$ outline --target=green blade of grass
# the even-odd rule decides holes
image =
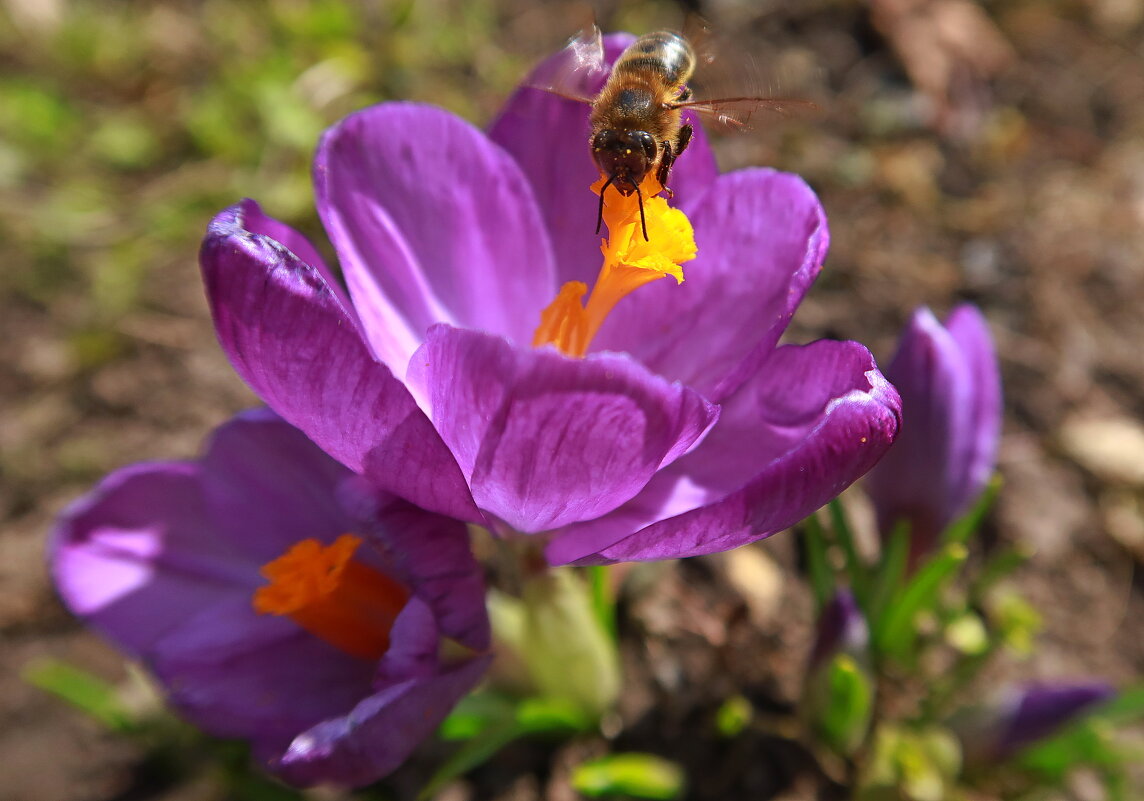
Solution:
[[[828,546],[821,525],[813,515],[804,521],[805,530],[802,540],[804,544],[808,575],[815,602],[816,614],[820,612],[834,593],[834,582],[833,573],[829,565],[828,554]]]
[[[571,785],[577,792],[592,798],[617,796],[666,801],[678,798],[683,794],[685,782],[683,770],[675,763],[652,754],[634,753],[625,753],[606,756],[581,764],[572,771]]]
[[[851,588],[860,604],[865,608],[868,600],[869,586],[869,570],[858,553],[857,546],[844,509],[839,499],[835,498],[828,505],[829,516],[836,539],[844,554],[846,571],[849,577]]]
[[[944,532],[942,538],[944,544],[961,543],[967,542],[971,535],[978,530],[982,521],[995,502],[1003,482],[999,474],[994,474],[975,503],[967,513],[949,525]]]
[[[878,629],[885,614],[900,590],[906,570],[910,547],[910,530],[908,522],[901,520],[894,528],[882,554],[880,563],[873,578],[865,611],[870,629]]]
[[[875,633],[874,640],[879,652],[903,660],[910,651],[915,640],[914,621],[917,613],[925,608],[935,606],[940,592],[945,583],[965,562],[968,552],[964,545],[955,543],[944,547],[917,571],[901,593],[896,603],[891,606]]]
[[[111,730],[119,732],[133,732],[138,728],[133,716],[122,703],[114,686],[86,671],[64,662],[53,660],[44,660],[27,665],[22,675],[26,682],[67,702],[84,712]]]

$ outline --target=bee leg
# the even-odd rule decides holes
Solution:
[[[686,123],[681,126],[677,139],[675,156],[677,157],[685,151],[693,135],[693,128],[690,124]]]
[[[673,192],[667,185],[667,181],[669,177],[671,168],[675,160],[675,156],[670,142],[665,141],[663,144],[663,152],[656,173],[656,178],[667,195],[669,199],[673,197]]]
[[[685,150],[693,135],[693,129],[691,125],[685,123],[681,128],[677,137],[675,148],[673,148],[671,142],[667,141],[663,143],[663,153],[656,176],[667,195],[669,199],[673,197],[673,191],[666,185],[669,177],[671,168],[678,157]]]

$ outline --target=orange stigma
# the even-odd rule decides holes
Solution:
[[[609,234],[600,247],[605,260],[586,304],[580,303],[588,288],[582,282],[568,282],[561,289],[557,297],[541,314],[541,322],[534,335],[533,347],[552,344],[568,356],[583,357],[607,316],[621,299],[639,287],[669,275],[681,284],[684,279],[681,264],[694,258],[697,251],[691,224],[683,212],[668,206],[666,200],[656,195],[663,189],[650,171],[640,187],[648,237],[644,238],[640,208],[640,197],[635,193],[625,196],[613,188],[604,196],[603,215]],[[590,187],[598,194],[606,180],[602,178]]]
[[[260,572],[271,584],[256,589],[252,604],[258,613],[287,616],[305,630],[352,656],[373,660],[380,658],[388,648],[390,629],[409,597],[408,589],[379,571],[351,558],[363,541],[358,537],[344,533],[331,545],[323,545],[316,539],[303,540],[292,546],[286,553],[263,566]]]

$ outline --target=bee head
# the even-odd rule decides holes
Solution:
[[[625,131],[606,129],[595,134],[591,141],[592,155],[601,173],[609,178],[617,190],[626,196],[634,192],[655,162],[658,154],[658,145],[653,136],[645,131]]]

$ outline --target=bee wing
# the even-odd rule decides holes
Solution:
[[[741,130],[750,128],[749,122],[753,114],[761,109],[773,113],[788,115],[816,110],[817,106],[809,100],[792,98],[750,97],[732,97],[726,98],[685,101],[672,103],[671,108],[695,111],[704,119],[722,128],[732,130]]]
[[[593,23],[580,31],[558,55],[554,64],[525,85],[565,98],[589,104],[593,102],[588,87],[608,70],[605,58],[602,34],[598,26]]]

